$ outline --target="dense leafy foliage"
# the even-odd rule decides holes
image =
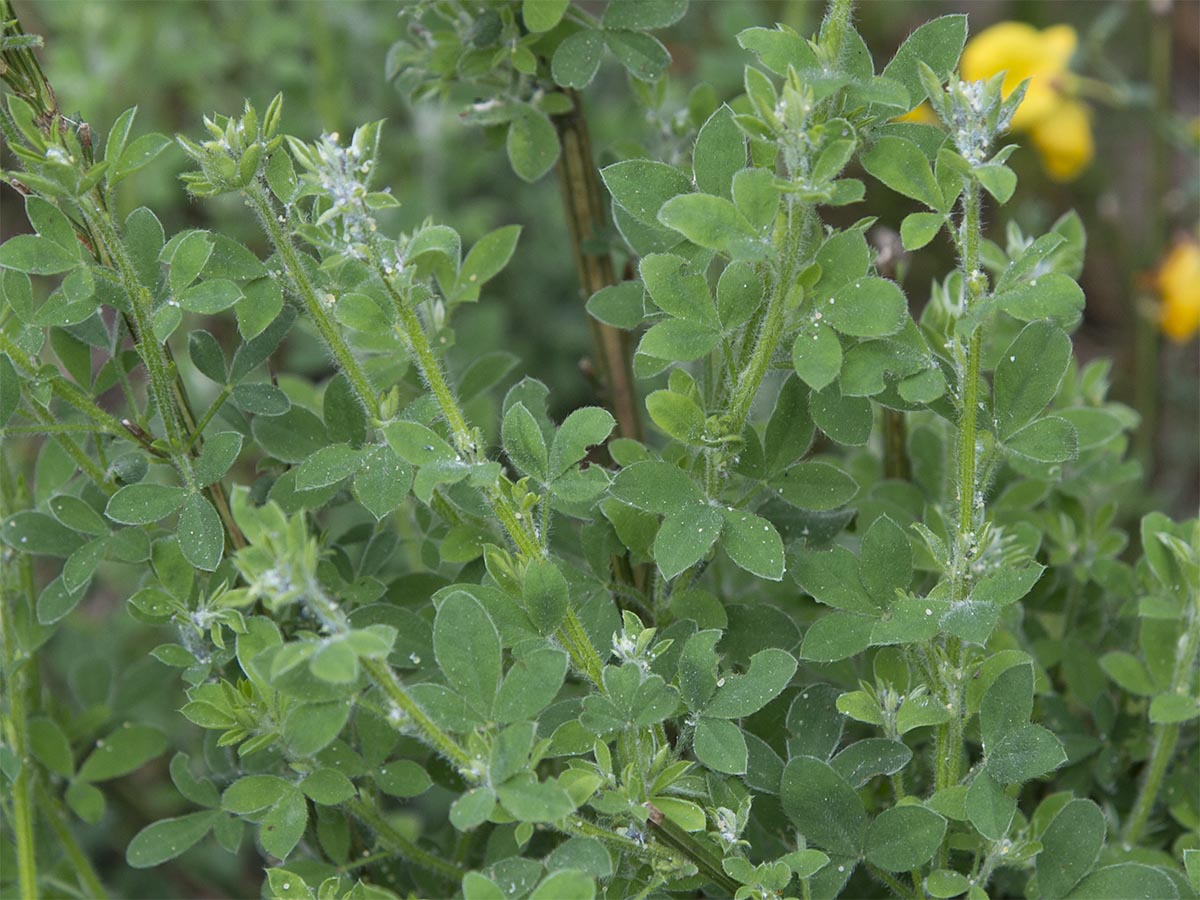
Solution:
[[[0,427],[6,442],[47,434],[30,478],[1,466],[5,665],[6,877],[37,894],[32,798],[48,811],[84,890],[97,889],[60,809],[91,823],[105,815],[105,785],[173,749],[169,777],[192,811],[148,825],[127,844],[129,866],[156,867],[210,840],[231,851],[253,838],[265,858],[264,896],[538,898],[655,896],[1194,897],[1200,884],[1196,747],[1200,528],[1152,513],[1130,543],[1110,494],[1139,473],[1123,456],[1137,416],[1106,398],[1106,363],[1076,364],[1070,336],[1085,301],[1076,281],[1086,245],[1079,218],[1066,214],[1045,234],[984,234],[983,205],[1003,206],[1017,188],[1001,139],[1023,94],[956,77],[967,20],[951,15],[919,27],[884,66],[873,61],[841,0],[811,41],[783,26],[743,30],[745,93],[726,104],[698,88],[677,123],[690,151],[659,160],[634,147],[600,171],[616,229],[603,253],[628,262],[628,278],[595,289],[586,312],[629,345],[653,434],[639,441],[613,401],[550,420],[547,385],[526,377],[506,389],[512,357],[485,353],[457,372],[443,361],[459,306],[491,300],[489,283],[519,251],[520,229],[506,225],[466,247],[453,227],[430,221],[397,237],[379,224],[400,193],[374,184],[382,124],[313,139],[284,135],[282,98],[176,139],[194,167],[183,183],[198,200],[235,195],[254,213],[272,250],[264,260],[225,235],[190,229],[168,236],[150,208],[115,217],[113,190],[172,146],[163,135],[138,135],[131,109],[103,137],[61,116],[23,37],[6,31],[6,139],[32,231],[0,245]],[[670,56],[654,34],[685,15],[685,0],[611,0],[598,18],[562,0],[414,5],[387,65],[403,89],[422,97],[463,82],[481,91],[465,120],[503,134],[514,173],[536,181],[570,150],[562,123],[609,56],[629,72],[636,100],[650,104]],[[182,717],[205,732],[199,758],[92,687],[44,705],[29,664],[95,584],[118,567],[136,574],[123,610],[156,637],[152,663],[178,672]],[[915,203],[899,230],[907,251],[948,239],[960,262],[920,298],[907,297],[868,237],[872,216],[838,227],[866,196],[865,177]],[[277,348],[300,333],[323,343],[331,369],[315,381],[273,367]],[[205,326],[213,315],[236,320],[237,345],[223,347]],[[928,101],[940,125],[895,120]]]

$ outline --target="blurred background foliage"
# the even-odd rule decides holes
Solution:
[[[474,100],[469,91],[413,106],[385,77],[385,60],[405,26],[398,2],[294,2],[117,2],[113,0],[15,2],[25,30],[45,36],[44,63],[65,112],[82,115],[100,135],[125,107],[140,106],[136,130],[198,135],[202,114],[238,112],[245,96],[262,108],[278,90],[285,94],[284,130],[308,140],[375,119],[386,119],[378,185],[389,184],[404,203],[388,226],[408,230],[429,215],[457,227],[468,244],[498,224],[519,223],[525,228],[515,258],[483,302],[460,312],[451,362],[458,369],[481,352],[504,349],[522,358],[518,369],[552,385],[552,413],[559,417],[592,399],[586,361],[592,350],[555,175],[528,186],[511,173],[502,141],[462,124],[459,113]],[[1113,397],[1131,403],[1143,416],[1140,453],[1150,476],[1150,490],[1122,499],[1129,520],[1154,507],[1179,515],[1194,514],[1200,489],[1197,438],[1200,428],[1198,341],[1190,322],[1200,316],[1197,146],[1200,136],[1200,3],[1013,0],[864,0],[856,22],[877,57],[887,58],[918,23],[948,12],[968,12],[973,35],[1000,21],[1024,22],[1040,30],[1065,23],[1078,34],[1069,67],[1079,78],[1058,74],[1094,135],[1095,158],[1068,181],[1049,175],[1029,133],[1013,162],[1025,186],[1007,212],[1028,233],[1044,230],[1064,212],[1076,208],[1087,226],[1089,245],[1081,282],[1087,294],[1086,322],[1074,338],[1081,360],[1112,357]],[[693,86],[706,81],[721,101],[739,95],[745,56],[732,37],[745,27],[782,22],[810,34],[824,6],[815,0],[712,0],[694,3],[685,19],[661,35],[674,60],[658,109],[636,116],[626,73],[610,59],[584,97],[598,165],[634,154],[670,159]],[[106,614],[106,603],[93,601],[90,621],[76,616],[49,649],[67,690],[87,705],[104,702],[169,731],[178,729],[176,685],[146,653],[144,630],[126,616]],[[211,865],[134,872],[123,865],[124,847],[142,824],[178,811],[175,790],[149,768],[117,783],[118,805],[88,837],[102,875],[120,896],[241,896],[259,884],[258,861],[246,852],[240,872],[213,846]],[[156,210],[168,233],[185,228],[210,228],[261,245],[251,214],[234,201],[192,203],[175,177],[186,167],[182,153],[172,150],[120,192],[121,214],[145,204]],[[930,279],[951,267],[951,248],[947,244],[899,274],[914,306],[923,304]],[[898,196],[882,190],[842,212],[852,222],[868,207],[881,213],[874,239],[881,245],[906,212]],[[321,372],[328,368],[319,347],[293,341],[284,370]],[[3,187],[0,239],[26,229],[18,197]],[[1159,334],[1164,289],[1177,306],[1172,339]],[[991,221],[991,236],[1003,244],[1003,221]]]

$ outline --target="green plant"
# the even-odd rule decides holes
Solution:
[[[547,386],[527,378],[506,391],[494,424],[465,411],[508,372],[494,356],[451,372],[442,356],[456,308],[477,301],[518,249],[519,228],[503,226],[464,250],[454,229],[431,221],[394,238],[379,223],[398,196],[372,184],[382,125],[308,141],[281,133],[282,101],[205,121],[209,137],[176,140],[196,169],[182,176],[193,197],[238,196],[271,246],[264,260],[224,235],[189,229],[168,238],[150,209],[115,218],[112,191],[171,145],[162,135],[132,136],[132,109],[104,137],[63,116],[24,35],[4,3],[5,143],[22,168],[5,173],[35,231],[0,244],[0,424],[7,449],[35,441],[36,467],[0,466],[4,663],[5,876],[21,897],[106,890],[68,820],[99,821],[110,783],[175,747],[168,774],[189,807],[141,829],[125,848],[129,867],[153,868],[210,841],[235,851],[250,831],[269,860],[263,892],[273,898],[427,896],[570,898],[632,896],[1195,897],[1198,885],[1196,732],[1200,526],[1149,515],[1132,556],[1113,495],[1138,472],[1123,456],[1136,417],[1106,398],[1107,365],[1076,366],[1068,332],[1080,319],[1083,228],[1072,214],[1036,238],[1009,221],[1002,244],[987,238],[984,202],[1003,208],[1017,186],[1000,139],[1022,95],[955,77],[967,20],[947,15],[916,30],[879,74],[852,22],[850,0],[835,0],[811,42],[785,27],[746,29],[737,39],[761,64],[746,67],[744,95],[707,109],[683,166],[633,153],[601,170],[619,234],[597,254],[627,258],[639,277],[597,289],[587,310],[612,330],[641,332],[631,368],[652,387],[644,405],[659,434],[650,442],[611,437],[615,416],[596,406],[550,421]],[[555,162],[557,135],[522,79],[584,88],[607,47],[633,73],[638,96],[661,106],[665,50],[645,32],[679,20],[683,2],[612,0],[599,21],[565,2],[454,3],[453,26],[425,45],[439,79],[507,85],[502,119],[517,173],[536,178]],[[85,683],[63,698],[40,679],[39,660],[91,585],[125,566],[135,584],[125,607],[187,691],[181,715],[206,733],[198,743],[157,729]],[[900,285],[878,274],[863,219],[839,228],[824,217],[865,197],[860,173],[921,206],[898,229],[909,252],[944,236],[958,257],[915,320]],[[289,346],[319,345],[332,373],[314,381],[280,366]],[[904,465],[883,467],[874,421],[881,409]],[[223,348],[203,324],[233,311],[237,346]],[[943,126],[892,121],[928,98]],[[45,585],[38,556],[65,560]],[[499,453],[483,439],[498,423]]]

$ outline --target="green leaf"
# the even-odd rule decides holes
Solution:
[[[83,545],[83,540],[72,530],[44,513],[29,511],[22,511],[11,516],[0,525],[0,538],[9,546],[18,551],[29,554],[68,557]]]
[[[782,540],[777,530],[768,520],[743,510],[726,507],[720,511],[724,521],[721,545],[732,561],[745,570],[762,578],[775,581],[781,580],[784,573],[784,552]]]
[[[963,15],[950,15],[940,17],[924,24],[910,34],[884,69],[883,76],[900,82],[906,89],[915,108],[926,92],[917,67],[920,62],[926,64],[940,80],[944,81],[946,77],[955,71],[967,34],[967,17]]]
[[[1020,728],[1029,722],[1033,710],[1034,678],[1031,662],[1010,667],[999,674],[987,689],[980,706],[980,728],[985,752],[996,746],[1004,736]]]
[[[527,565],[522,586],[522,596],[526,610],[538,631],[544,635],[552,634],[565,617],[570,605],[568,585],[557,565],[549,559],[534,559]]]
[[[725,253],[734,259],[763,259],[769,254],[770,246],[729,200],[708,194],[694,193],[677,196],[667,201],[658,212],[658,222],[677,231],[695,244]]]
[[[785,25],[778,25],[773,29],[758,27],[749,28],[740,32],[737,37],[740,46],[755,53],[766,67],[778,75],[786,75],[789,65],[799,72],[819,67],[815,53],[805,40],[792,29]]]
[[[1073,799],[1060,809],[1041,836],[1042,850],[1035,859],[1040,894],[1047,898],[1063,897],[1092,869],[1103,847],[1107,831],[1105,816],[1096,804],[1087,799]]]
[[[1185,694],[1175,693],[1165,694],[1155,696],[1150,706],[1149,717],[1151,722],[1155,724],[1175,724],[1189,721],[1200,716],[1200,700]]]
[[[688,361],[700,358],[710,352],[716,345],[719,339],[719,333],[712,327],[701,323],[679,320],[669,320],[655,325],[646,332],[639,344],[637,352],[656,359],[676,361]]]
[[[892,281],[875,277],[864,277],[848,283],[838,290],[836,294],[820,307],[826,321],[839,332],[856,337],[879,337],[896,333],[903,326],[907,305],[906,299],[898,286]]]
[[[255,441],[264,451],[283,463],[299,464],[329,442],[323,421],[309,410],[293,404],[284,414],[273,416],[258,416],[252,421],[251,430]]]
[[[496,788],[496,792],[502,804],[518,821],[535,823],[557,821],[575,810],[575,804],[566,791],[554,781],[539,782],[528,772],[512,778]]]
[[[357,450],[344,443],[340,443],[321,448],[302,463],[296,471],[296,486],[298,490],[310,490],[338,483],[357,472],[364,462],[365,456],[364,451]]]
[[[652,513],[665,514],[679,512],[702,503],[702,495],[688,475],[675,465],[655,460],[646,460],[623,468],[616,476],[612,490],[613,496],[635,507]]]
[[[814,390],[822,390],[837,378],[841,370],[843,355],[840,341],[832,328],[824,324],[818,324],[809,331],[802,330],[795,340],[792,350],[792,362],[797,375]]]
[[[573,869],[585,872],[597,878],[609,878],[613,872],[613,863],[608,851],[597,838],[572,837],[557,846],[546,860],[546,867],[551,871],[565,869]]]
[[[955,871],[947,869],[939,869],[930,873],[925,880],[925,886],[930,896],[937,898],[952,898],[967,894],[971,884],[967,877]]]
[[[106,781],[132,772],[165,751],[168,745],[166,737],[158,730],[145,725],[126,723],[96,742],[96,747],[80,767],[78,777],[81,781],[92,782]]]
[[[515,660],[500,687],[496,700],[494,715],[498,723],[505,724],[534,718],[553,702],[561,687],[567,670],[567,655],[561,651],[553,648],[542,648]]]
[[[516,107],[507,134],[506,148],[509,160],[515,173],[525,181],[532,182],[539,179],[553,167],[559,156],[560,148],[557,131],[546,115],[534,107],[527,104],[521,104]]]
[[[706,428],[704,411],[689,397],[669,390],[659,390],[651,393],[646,399],[646,407],[651,419],[663,433],[685,444],[703,446]]]
[[[523,0],[522,7],[522,18],[529,31],[537,33],[548,31],[559,23],[569,5],[569,0]]]
[[[752,715],[780,694],[789,683],[797,668],[796,660],[783,649],[768,648],[751,656],[749,668],[745,674],[725,676],[723,683],[703,710],[704,716],[727,719],[740,718]]]
[[[973,173],[983,187],[1001,204],[1007,203],[1014,193],[1017,182],[1017,176],[1009,167],[995,162],[974,167]]]
[[[669,580],[674,578],[703,558],[721,533],[722,529],[722,517],[716,510],[707,505],[696,505],[666,516],[654,541],[654,558],[663,577]]]
[[[456,281],[454,294],[461,299],[473,300],[478,297],[480,287],[496,275],[506,266],[514,251],[521,232],[521,225],[509,225],[491,231],[474,244],[464,260]]]
[[[283,724],[282,733],[287,745],[295,755],[302,757],[312,756],[324,749],[336,739],[348,721],[351,708],[345,702],[337,700],[328,702],[308,703],[293,707],[289,712]]]
[[[996,307],[1017,319],[1029,322],[1045,318],[1072,319],[1084,308],[1085,298],[1082,290],[1072,278],[1064,273],[1052,272],[998,293],[995,298]]]
[[[875,619],[847,612],[835,612],[823,616],[811,625],[805,635],[799,651],[801,658],[816,661],[830,662],[844,659],[862,652],[870,645]]]
[[[1072,900],[1111,900],[1116,897],[1125,900],[1160,900],[1178,897],[1179,893],[1172,879],[1157,868],[1138,863],[1128,862],[1101,868],[1087,876],[1066,896]]]
[[[776,183],[776,176],[770,170],[755,168],[746,168],[735,173],[732,184],[732,194],[735,206],[757,230],[765,230],[774,222],[779,208],[780,192]]]
[[[724,104],[714,112],[698,132],[693,153],[693,175],[698,190],[704,193],[726,198],[730,197],[733,175],[746,167],[747,161],[744,134],[735,122],[732,110]]]
[[[546,877],[529,896],[529,900],[593,900],[596,892],[592,878],[582,872],[569,869],[565,869],[553,873]]]
[[[234,463],[242,448],[243,436],[237,432],[221,432],[206,439],[200,455],[194,465],[194,474],[198,485],[203,487],[220,480]]]
[[[140,137],[124,148],[116,161],[109,160],[110,165],[106,175],[108,186],[112,187],[125,178],[146,166],[173,143],[171,139],[161,134],[152,133]]]
[[[53,719],[45,717],[37,717],[29,720],[28,725],[29,746],[34,758],[52,772],[68,779],[74,774],[74,762],[70,743],[62,729]]]
[[[836,546],[828,550],[813,550],[802,548],[793,548],[790,570],[797,583],[818,602],[845,611],[875,614],[879,613],[879,607],[867,591],[860,578],[860,569],[858,561],[846,547]]]
[[[896,192],[919,201],[934,210],[943,211],[945,201],[931,170],[928,159],[916,144],[904,138],[889,135],[879,138],[873,147],[860,157],[864,167],[870,174]]]
[[[345,802],[355,796],[356,790],[350,780],[341,772],[333,768],[326,767],[314,770],[299,783],[300,790],[316,803],[331,806]]]
[[[741,731],[735,724],[727,720],[702,716],[696,726],[693,747],[697,759],[705,766],[715,771],[735,775],[745,774],[748,759],[746,743]]]
[[[1057,416],[1047,416],[1031,423],[1010,436],[1004,443],[1005,448],[1016,455],[1042,463],[1056,463],[1068,461],[1076,457],[1078,450],[1078,439],[1073,425],[1065,419]]]
[[[552,480],[558,478],[586,457],[589,448],[603,444],[615,427],[615,420],[607,410],[597,407],[586,407],[572,411],[563,422],[555,435],[550,448],[548,474]]]
[[[449,817],[452,825],[459,831],[469,830],[483,823],[493,812],[496,802],[496,795],[490,788],[483,787],[473,789],[459,796],[451,806]]]
[[[188,288],[178,295],[177,302],[182,309],[205,315],[212,315],[227,309],[241,299],[242,291],[233,281],[216,279],[203,281]]]
[[[879,775],[891,775],[901,770],[912,758],[912,752],[902,741],[880,738],[869,738],[855,742],[837,754],[830,762],[831,766],[856,789],[864,787],[870,779]],[[878,714],[878,704],[874,704],[874,715],[861,719],[854,712],[846,709],[847,714],[871,724],[882,724],[882,719]],[[865,696],[865,692],[854,692],[838,698],[838,709],[843,710],[843,699],[860,694]]]
[[[870,437],[874,421],[874,415],[871,402],[867,398],[843,396],[835,383],[811,396],[810,407],[814,422],[825,434],[838,443],[850,446],[860,446],[866,444]]]
[[[1003,736],[987,752],[987,769],[991,776],[1002,784],[1020,784],[1050,772],[1062,765],[1067,759],[1061,743],[1051,732],[1039,725],[1026,724],[1012,730]]]
[[[902,221],[900,230],[901,238],[905,250],[911,252],[926,246],[938,233],[945,221],[944,216],[939,213],[918,212],[909,215]]]
[[[665,163],[643,159],[632,159],[610,165],[601,170],[601,175],[614,200],[640,222],[650,226],[659,226],[658,214],[663,205],[675,196],[689,193],[692,189],[690,179],[683,171]]]
[[[1057,393],[1071,360],[1071,340],[1062,329],[1046,322],[1035,322],[1027,325],[1005,351],[996,367],[994,378],[994,413],[998,437],[1003,441],[1040,415]]]
[[[719,278],[717,288],[717,300],[718,314],[723,330],[729,333],[748,322],[763,303],[765,296],[765,289],[762,279],[758,276],[754,264],[747,261],[736,261],[725,267]]]
[[[154,867],[181,855],[205,837],[220,817],[220,811],[206,810],[174,818],[159,820],[145,827],[133,837],[126,849],[126,862],[133,868],[147,868]]]
[[[640,272],[647,291],[656,305],[671,316],[701,323],[715,328],[718,324],[717,313],[704,275],[686,272],[687,262],[680,257],[672,254],[651,254],[641,261]]]
[[[553,56],[551,71],[553,79],[560,86],[578,89],[583,89],[591,83],[599,68],[605,47],[604,37],[598,30],[584,28],[567,37],[556,49]]]
[[[517,402],[509,407],[504,417],[502,428],[502,440],[505,452],[517,469],[543,483],[548,480],[548,452],[543,434],[536,420],[523,403]]]
[[[931,810],[915,805],[888,808],[873,820],[867,830],[865,842],[867,861],[886,871],[897,872],[918,868],[930,860],[938,849],[947,829],[947,820]]]
[[[860,856],[867,830],[867,816],[861,799],[852,786],[827,763],[811,757],[799,756],[790,760],[784,770],[781,786],[781,800],[786,813],[799,832],[811,843],[829,851],[855,857]]]
[[[212,504],[206,497],[197,494],[187,498],[180,515],[176,531],[180,548],[185,558],[197,568],[206,571],[214,571],[221,560],[224,544],[224,530],[219,516]]]
[[[303,836],[307,826],[308,809],[303,794],[295,788],[290,788],[271,809],[262,820],[260,824],[259,835],[264,850],[272,856],[282,860],[287,858]]]
[[[413,471],[411,467],[402,461],[388,445],[378,445],[365,451],[360,468],[355,475],[353,484],[354,496],[378,521],[387,515],[401,503],[411,487]]]
[[[13,237],[0,246],[0,267],[30,274],[49,275],[65,272],[77,267],[81,262],[79,254],[70,252],[49,238],[25,234]]]
[[[587,303],[587,310],[592,317],[606,324],[625,330],[632,330],[638,327],[646,316],[643,299],[645,294],[643,286],[637,282],[632,281],[608,286],[593,294]]]
[[[874,521],[863,537],[860,558],[859,574],[863,584],[878,606],[888,606],[895,600],[897,591],[906,591],[912,579],[913,567],[911,547],[906,532],[889,517],[884,515]]]
[[[639,31],[657,30],[674,24],[682,18],[688,8],[687,0],[611,0],[603,15],[602,24],[606,29],[625,29]]]
[[[169,284],[172,294],[177,296],[187,288],[200,274],[213,250],[213,242],[208,233],[203,231],[190,231],[176,245],[174,240],[170,243],[175,245],[170,260]]]
[[[670,55],[666,48],[657,40],[651,36],[640,32],[623,30],[605,30],[604,35],[605,41],[614,55],[633,76],[642,81],[657,81],[666,70],[670,63]]]
[[[473,596],[463,591],[456,591],[446,596],[436,614],[433,633],[434,649],[438,664],[451,686],[478,712],[489,716],[495,699],[501,671],[501,647],[499,635],[488,613]]]
[[[180,507],[188,495],[184,488],[146,483],[138,483],[125,486],[116,492],[110,499],[104,513],[111,520],[126,525],[141,525],[154,523],[168,516]]]
[[[978,772],[967,791],[965,803],[965,809],[969,822],[986,838],[996,841],[1001,840],[1007,833],[1016,811],[1016,801],[1007,795],[1002,787],[990,774],[986,767]]]
[[[389,795],[406,799],[421,795],[432,786],[432,781],[424,768],[412,760],[394,760],[385,764],[372,774],[372,779],[381,791]]]

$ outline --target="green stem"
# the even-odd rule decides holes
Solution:
[[[466,873],[465,869],[426,851],[408,839],[390,824],[371,803],[358,797],[347,802],[348,811],[375,832],[381,843],[385,844],[393,854],[404,858],[407,862],[441,876],[456,885]]]
[[[30,751],[27,724],[28,679],[25,667],[34,664],[21,651],[10,612],[21,602],[31,606],[34,599],[31,557],[22,554],[18,560],[0,565],[0,646],[3,652],[4,696],[8,699],[3,722],[4,739],[17,757],[20,769],[11,786],[12,808],[12,827],[16,852],[17,883],[21,900],[38,900],[38,885],[32,792],[35,782],[34,762]],[[17,510],[16,488],[6,461],[0,458],[0,519],[6,519]]]
[[[81,202],[80,207],[86,224],[99,236],[129,296],[136,330],[137,345],[148,374],[151,392],[164,427],[173,463],[188,487],[194,489],[195,483],[189,457],[183,451],[186,433],[179,410],[178,400],[162,345],[155,338],[152,325],[153,299],[149,288],[142,284],[132,258],[108,212],[97,202]]]
[[[258,217],[272,244],[278,253],[288,277],[326,346],[349,381],[363,407],[374,418],[378,420],[380,413],[377,393],[333,321],[301,262],[299,253],[286,229],[278,220],[275,208],[265,188],[257,181],[243,189],[243,194]]]
[[[232,389],[229,385],[225,385],[220,392],[202,418],[194,427],[186,445],[184,449],[190,451],[214,416],[231,394]]]
[[[815,216],[811,206],[802,206],[797,221],[793,221],[796,206],[790,206],[787,213],[788,219],[778,277],[774,285],[754,343],[750,358],[738,379],[735,391],[730,403],[726,424],[727,431],[732,434],[740,434],[783,334],[788,294],[800,268],[800,250]]]
[[[465,778],[473,779],[474,761],[469,753],[431,719],[408,693],[386,661],[373,658],[361,658],[360,662],[369,679],[381,690],[396,711],[414,724],[426,742],[450,761]],[[329,634],[344,635],[352,630],[345,614],[335,600],[328,596],[314,579],[310,579],[309,588],[305,595],[305,602],[311,612]]]
[[[1138,843],[1153,811],[1166,773],[1172,760],[1180,732],[1181,723],[1154,725],[1150,761],[1122,837],[1126,846],[1133,846]],[[1182,694],[1188,694],[1200,644],[1200,600],[1192,598],[1187,616],[1187,628],[1177,653],[1170,691]]]
[[[80,884],[84,890],[84,895],[95,900],[106,900],[108,895],[100,878],[91,862],[71,831],[60,800],[49,792],[39,780],[36,789],[38,802],[75,871]]]
[[[704,845],[693,835],[683,829],[668,818],[652,804],[646,803],[650,813],[649,822],[659,839],[680,852],[697,865],[701,873],[724,891],[731,897],[741,885],[726,873],[721,866],[721,858]]]
[[[410,301],[397,290],[375,254],[372,261],[400,317],[400,327],[424,381],[429,386],[450,429],[457,450],[466,458],[474,460],[479,458],[480,449],[454,393],[445,377],[422,324]],[[544,559],[547,552],[538,538],[524,525],[526,521],[502,487],[495,487],[484,492],[491,507],[523,560]],[[573,609],[569,609],[557,633],[575,667],[597,686],[601,686],[602,661]]]
[[[889,873],[869,863],[866,865],[872,875],[887,885],[898,897],[911,899],[915,897],[914,892],[905,887],[899,880]]]
[[[846,46],[845,36],[850,26],[853,7],[853,0],[833,0],[830,4],[820,32],[820,41],[826,49],[829,59],[836,64],[840,61],[841,56]]]

